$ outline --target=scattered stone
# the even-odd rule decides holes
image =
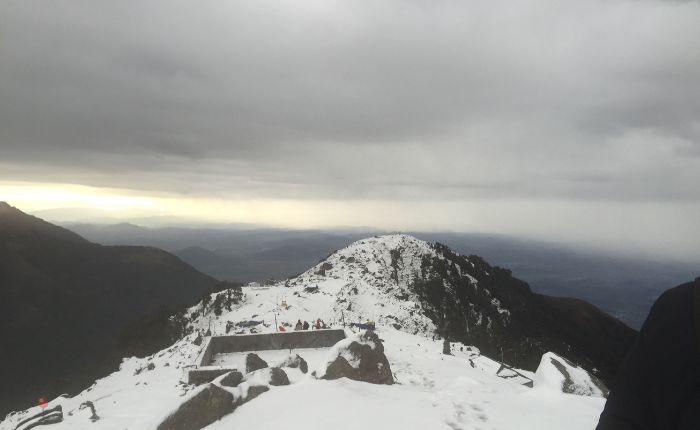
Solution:
[[[271,371],[270,381],[270,385],[277,386],[282,386],[291,384],[285,371],[279,368],[272,368]]]
[[[351,366],[347,360],[343,356],[339,355],[338,357],[327,366],[325,376],[324,374],[323,379],[330,380],[338,379],[344,377],[354,380],[360,380],[359,371]]]
[[[326,276],[326,271],[330,270],[333,267],[331,263],[328,262],[324,262],[319,268],[316,272],[316,274],[322,276]]]
[[[151,371],[155,369],[155,364],[151,362],[147,364],[147,370]]]
[[[246,374],[260,369],[267,368],[268,364],[257,355],[258,354],[250,353],[246,356]]]
[[[172,414],[167,417],[157,428],[157,430],[199,430],[218,420],[224,416],[234,411],[235,406],[233,402],[234,398],[233,394],[213,384],[209,384],[208,386],[180,405],[178,409]]]
[[[277,367],[299,368],[305,375],[308,371],[308,364],[302,357],[297,354],[288,356],[283,362],[279,363]]]
[[[81,403],[79,407],[79,410],[86,409],[84,408],[89,408],[91,411],[92,416],[91,414],[90,420],[93,422],[97,421],[100,417],[96,414],[96,411],[94,405],[92,401],[86,401],[82,403]]]
[[[245,375],[244,380],[246,382],[250,385],[269,385],[278,386],[291,384],[286,373],[283,369],[278,368],[265,368],[254,371]]]
[[[247,402],[255,398],[261,394],[265,392],[269,391],[269,387],[264,385],[256,385],[248,387],[247,393],[245,397],[239,401],[239,405]]]
[[[323,379],[336,379],[342,377],[346,377],[355,380],[377,384],[385,384],[389,385],[394,383],[393,376],[388,360],[385,355],[382,341],[374,331],[369,330],[359,336],[360,342],[356,341],[352,341],[346,348],[339,349],[338,355],[327,367]],[[345,357],[351,356],[355,366],[351,365]]]
[[[239,372],[235,370],[230,372],[219,381],[222,386],[233,387],[237,387],[243,380],[243,375]]]

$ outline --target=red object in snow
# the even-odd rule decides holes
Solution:
[[[40,397],[37,401],[40,408],[44,409],[48,406],[48,402],[49,402],[47,397]]]
[[[285,332],[286,331],[284,327],[285,326],[280,325],[279,327],[279,331],[281,332]]]

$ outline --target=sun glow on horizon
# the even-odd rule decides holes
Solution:
[[[41,210],[54,209],[59,207],[68,208],[92,208],[107,211],[119,211],[139,209],[152,210],[157,210],[161,207],[157,199],[139,195],[133,195],[123,190],[95,188],[83,185],[65,184],[14,182],[0,183],[0,199],[18,206],[22,209],[31,210]]]

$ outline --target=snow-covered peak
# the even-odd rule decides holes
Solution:
[[[266,326],[254,326],[255,331],[274,330],[276,326],[288,324],[293,326],[299,320],[312,322],[319,319],[339,327],[343,323],[365,323],[370,320],[381,326],[389,326],[411,332],[432,335],[436,327],[422,310],[421,300],[412,290],[414,280],[421,275],[423,259],[437,256],[433,245],[408,235],[396,234],[363,239],[335,252],[302,274],[266,287],[244,287],[245,296],[241,303],[230,310],[224,309],[220,315],[211,316],[211,306],[200,304],[190,310],[190,314],[197,316],[193,322],[195,328],[211,329],[216,333],[226,332],[226,326],[235,332],[247,332],[251,329],[234,325],[243,320],[265,321]]]
[[[426,283],[447,276],[445,283],[455,288],[458,281],[462,287],[466,285],[482,297],[489,310],[489,316],[479,309],[474,309],[470,316],[477,324],[490,325],[495,317],[501,322],[507,320],[509,313],[489,291],[479,288],[477,279],[469,273],[476,273],[475,264],[468,259],[450,251],[444,247],[421,240],[406,234],[392,234],[372,237],[359,240],[342,249],[336,251],[302,274],[263,288],[244,288],[246,296],[241,305],[212,319],[208,308],[200,304],[190,311],[197,317],[193,323],[196,328],[212,329],[217,333],[226,332],[226,326],[235,332],[248,332],[250,328],[235,325],[242,320],[266,321],[266,330],[274,330],[276,326],[288,324],[294,326],[297,321],[315,321],[319,319],[336,325],[371,321],[380,326],[386,326],[431,337],[438,331],[435,322],[438,307],[426,297]],[[252,330],[261,331],[263,327],[257,326]],[[436,268],[436,261],[442,267]],[[461,300],[455,297],[450,301]],[[445,273],[437,273],[444,269]]]
[[[429,243],[405,234],[394,234],[373,237],[360,240],[353,243],[347,247],[337,251],[300,276],[305,281],[309,281],[323,277],[344,277],[348,279],[364,279],[372,284],[376,281],[397,286],[409,283],[420,270],[423,257],[432,257],[436,255],[434,248]]]

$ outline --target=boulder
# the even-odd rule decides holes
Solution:
[[[274,386],[289,385],[290,383],[288,376],[284,370],[277,368],[263,368],[250,373],[245,376],[245,381],[251,385],[272,385]]]
[[[233,394],[213,384],[210,384],[203,389],[192,396],[179,406],[177,410],[170,415],[162,422],[158,425],[157,430],[199,430],[218,420],[224,416],[234,411],[235,407]]]
[[[546,352],[543,356],[535,374],[534,385],[534,389],[543,389],[572,394],[597,397],[607,397],[608,393],[608,388],[600,379],[566,359],[551,352]]]
[[[226,374],[223,378],[219,380],[220,385],[230,387],[237,387],[243,380],[243,375],[239,372],[234,370]]]
[[[330,380],[338,379],[344,377],[354,380],[361,380],[358,370],[351,366],[345,357],[338,355],[332,362],[328,364],[323,379]]]
[[[248,388],[246,395],[239,400],[239,404],[242,404],[254,399],[263,393],[269,391],[269,387],[264,385],[253,385]]]
[[[280,367],[299,368],[302,373],[306,374],[308,371],[308,364],[302,357],[297,354],[288,356],[285,360],[276,365]]]
[[[277,386],[289,385],[290,383],[287,375],[285,371],[279,368],[271,368],[270,385]]]
[[[268,364],[257,355],[253,353],[249,353],[246,357],[246,374],[260,369],[267,368]]]
[[[332,352],[337,356],[329,361],[322,378],[327,379],[334,379],[345,377],[355,380],[377,384],[385,384],[389,385],[394,383],[393,376],[389,363],[385,355],[382,342],[374,331],[370,330],[364,333],[342,341],[335,345]]]

